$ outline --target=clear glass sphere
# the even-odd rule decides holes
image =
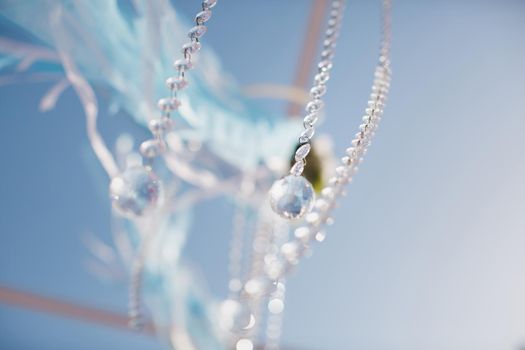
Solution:
[[[311,210],[314,203],[315,195],[313,188],[309,181],[302,176],[289,175],[275,182],[270,190],[270,203],[273,210],[282,217],[288,219],[296,219],[302,217]]]
[[[136,166],[128,169],[118,176],[113,178],[110,183],[109,191],[113,206],[120,214],[129,217],[137,217],[142,216],[156,207],[160,204],[163,194],[161,182],[152,171],[140,166]]]

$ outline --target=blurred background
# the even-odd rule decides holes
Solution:
[[[490,350],[525,349],[525,114],[522,107],[525,100],[525,2],[521,1],[393,1],[392,90],[381,127],[361,169],[337,211],[327,239],[289,280],[282,343],[289,349]],[[53,110],[42,114],[37,107],[49,83],[7,85],[0,87],[0,147],[3,151],[0,175],[0,284],[4,296],[8,287],[60,300],[124,314],[127,306],[127,285],[102,282],[88,271],[85,240],[90,234],[110,243],[110,208],[106,185],[87,141],[81,104],[69,88]],[[267,83],[293,85],[313,1],[236,1],[220,1],[204,42],[217,52],[224,66],[243,85]],[[379,1],[349,1],[326,102],[327,117],[321,129],[333,138],[337,153],[341,155],[358,126],[372,80],[379,40]],[[0,349],[166,349],[154,336],[31,310],[0,301]],[[228,237],[216,228],[229,222],[230,209],[225,202],[211,201],[196,212],[209,220],[198,220],[184,254],[197,265],[213,294],[225,295]],[[142,138],[147,134],[123,113],[110,117],[101,98],[100,129],[110,145],[123,130]],[[174,1],[175,8],[189,18],[195,13],[195,1]],[[284,114],[287,104],[281,101],[259,101],[272,111]],[[0,29],[4,35],[23,35],[7,27]]]

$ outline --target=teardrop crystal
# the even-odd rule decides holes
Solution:
[[[290,170],[290,174],[292,175],[299,176],[301,175],[304,169],[304,162],[301,160],[295,163]]]
[[[305,110],[310,113],[314,113],[317,112],[323,108],[324,104],[325,103],[321,100],[317,99],[316,100],[310,101],[306,106]]]
[[[198,24],[201,24],[207,21],[211,18],[212,14],[213,13],[209,10],[203,10],[196,15],[195,20]]]
[[[299,139],[300,144],[301,143],[304,143],[309,142],[309,141],[313,136],[315,132],[315,129],[312,127],[307,127],[302,133]]]
[[[190,29],[188,33],[188,37],[192,39],[197,39],[201,37],[206,33],[207,29],[207,27],[203,25],[197,25]]]
[[[319,118],[318,119],[317,113],[311,113],[313,114],[308,114],[303,120],[303,122],[307,125],[312,126],[317,122]]]
[[[309,153],[311,149],[311,145],[309,143],[305,143],[307,144],[304,144],[298,148],[295,154],[295,160],[298,161],[299,161],[305,158]]]
[[[213,8],[217,3],[217,0],[204,0],[202,3],[203,7],[209,9]]]
[[[325,94],[327,89],[326,86],[327,85],[320,85],[314,86],[310,91],[310,95],[314,98],[319,98]]]

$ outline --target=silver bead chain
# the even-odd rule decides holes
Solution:
[[[335,54],[336,43],[338,38],[343,17],[345,5],[345,0],[332,0],[327,26],[324,37],[320,60],[317,65],[318,72],[314,77],[313,85],[310,91],[310,99],[305,108],[306,114],[303,120],[304,129],[299,138],[300,145],[295,154],[295,162],[290,171],[290,174],[300,176],[303,172],[305,165],[305,159],[311,148],[310,142],[315,133],[315,125],[318,120],[318,116],[324,105],[322,97],[327,91],[327,83],[330,77],[330,71],[333,66],[332,60]]]
[[[207,27],[203,24],[211,18],[212,13],[211,9],[217,4],[217,0],[203,0],[201,7],[203,8],[195,17],[195,26],[188,31],[189,42],[183,44],[182,49],[183,57],[175,61],[173,65],[178,73],[177,76],[167,77],[166,85],[170,92],[170,96],[159,99],[158,103],[158,107],[162,112],[160,118],[150,120],[149,124],[149,128],[153,135],[152,139],[144,141],[140,146],[140,152],[146,164],[150,164],[153,159],[163,154],[166,150],[166,143],[164,139],[164,135],[171,130],[173,125],[171,117],[171,113],[177,110],[181,104],[177,97],[177,92],[186,88],[189,83],[186,78],[185,73],[194,67],[192,60],[193,55],[197,53],[201,47],[200,39],[206,33]]]
[[[181,103],[176,97],[177,92],[189,86],[184,73],[193,68],[192,56],[201,49],[200,38],[205,34],[207,29],[204,23],[210,19],[212,14],[211,10],[216,4],[218,0],[203,0],[201,5],[202,9],[195,17],[195,26],[190,29],[188,33],[190,41],[182,45],[182,50],[183,58],[179,59],[174,62],[174,67],[177,71],[179,75],[166,79],[166,85],[170,92],[169,97],[159,99],[158,106],[162,113],[160,118],[150,120],[149,124],[149,128],[154,137],[152,139],[144,141],[140,146],[139,150],[143,158],[145,165],[150,165],[153,159],[163,154],[166,150],[166,143],[164,139],[165,134],[171,130],[172,126],[171,113],[179,108]],[[138,330],[142,328],[143,324],[141,305],[142,293],[141,294],[143,272],[147,246],[147,237],[138,248],[138,253],[134,260],[131,273],[131,279],[129,291],[129,322],[131,327]]]
[[[391,0],[383,0],[383,12],[382,37],[379,61],[376,68],[371,92],[359,130],[351,142],[351,146],[346,149],[346,155],[340,159],[340,164],[336,169],[335,176],[329,180],[327,186],[323,188],[319,197],[315,201],[314,208],[305,217],[305,224],[295,229],[294,238],[282,245],[280,253],[287,266],[283,271],[281,278],[295,265],[299,262],[300,258],[308,254],[311,242],[324,240],[326,234],[322,230],[324,225],[333,223],[331,212],[335,207],[338,199],[345,194],[345,186],[350,182],[358,169],[358,165],[364,156],[382,117],[385,104],[389,90],[391,77],[390,60],[391,30]]]
[[[131,279],[128,292],[129,293],[128,310],[128,323],[129,327],[137,331],[141,331],[145,324],[145,322],[142,307],[142,286],[144,270],[144,264],[147,254],[149,243],[149,239],[145,238],[140,244],[133,262],[131,272]]]

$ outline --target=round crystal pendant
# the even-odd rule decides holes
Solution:
[[[111,180],[109,190],[111,199],[113,203],[113,207],[121,214],[128,217],[135,217],[142,216],[156,207],[161,201],[163,192],[161,182],[152,171],[140,166],[136,166],[128,169],[118,176]]]
[[[302,176],[289,175],[275,182],[270,190],[270,203],[273,210],[279,215],[287,219],[296,219],[301,217],[311,210],[314,202],[315,196],[312,185]]]

